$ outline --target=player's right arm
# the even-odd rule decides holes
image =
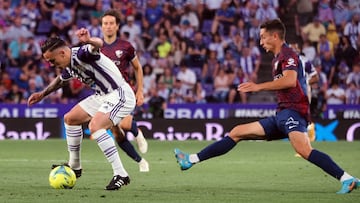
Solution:
[[[30,96],[28,99],[28,106],[30,106],[37,103],[43,99],[45,97],[51,93],[55,91],[65,85],[65,81],[61,80],[60,75],[56,77],[45,89],[40,92],[36,92],[30,95]]]

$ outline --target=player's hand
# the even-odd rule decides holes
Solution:
[[[43,94],[41,92],[38,92],[31,94],[30,97],[29,97],[27,102],[28,106],[32,106],[32,105],[37,103],[43,99]]]
[[[255,92],[259,91],[259,89],[258,85],[252,82],[244,82],[246,83],[239,84],[237,88],[238,91],[243,92]]]
[[[75,33],[78,38],[79,38],[80,42],[85,43],[87,43],[88,42],[90,38],[90,34],[88,30],[84,28],[80,28],[82,29],[77,30]]]
[[[142,106],[144,102],[144,96],[142,92],[136,92],[136,106]]]

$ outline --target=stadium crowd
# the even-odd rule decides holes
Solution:
[[[283,18],[290,13],[294,15],[294,23],[302,51],[308,60],[314,65],[319,76],[319,80],[312,88],[312,95],[317,101],[316,106],[321,109],[327,104],[360,104],[360,2],[343,0],[187,0],[64,0],[60,1],[50,0],[0,0],[0,62],[1,66],[0,85],[0,103],[25,103],[29,95],[42,89],[54,79],[58,70],[51,68],[47,62],[42,59],[40,44],[47,36],[61,35],[71,46],[79,43],[73,32],[82,26],[90,30],[92,36],[102,37],[100,19],[104,11],[112,7],[121,11],[122,22],[119,35],[133,44],[136,50],[144,71],[144,94],[146,103],[208,103],[212,102],[231,103],[247,103],[247,95],[237,93],[236,86],[245,81],[256,81],[261,77],[259,70],[262,60],[261,54],[265,52],[259,45],[259,24],[268,19]],[[64,103],[75,102],[90,94],[90,89],[75,79],[65,87],[50,95],[42,103]]]

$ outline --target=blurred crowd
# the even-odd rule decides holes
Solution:
[[[72,46],[78,45],[78,41],[73,32],[82,26],[90,30],[92,36],[102,37],[100,19],[105,10],[112,8],[120,10],[122,21],[119,36],[129,41],[136,48],[144,73],[144,94],[146,103],[161,106],[165,103],[248,103],[248,94],[239,94],[236,90],[237,85],[246,81],[258,82],[263,51],[259,44],[259,25],[266,20],[279,18],[288,23],[287,16],[293,15],[296,32],[301,50],[308,60],[312,62],[319,76],[319,81],[313,85],[312,94],[319,110],[327,104],[359,104],[360,99],[360,1],[335,0],[187,0],[57,0],[0,0],[0,62],[1,66],[0,85],[0,103],[25,103],[29,95],[44,88],[55,78],[59,71],[51,67],[41,56],[40,44],[46,37],[60,35]],[[63,103],[76,102],[90,94],[92,91],[74,78],[68,85],[47,97],[42,103]],[[134,73],[130,70],[130,78],[135,81]]]

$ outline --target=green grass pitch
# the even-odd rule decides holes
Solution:
[[[154,140],[149,140],[149,152],[143,156],[150,162],[150,173],[139,173],[137,164],[119,150],[120,155],[125,166],[130,175],[131,184],[122,188],[118,191],[107,191],[103,189],[108,183],[113,174],[111,168],[94,140],[84,140],[82,150],[82,158],[83,174],[72,190],[56,190],[49,187],[48,176],[51,164],[67,161],[68,155],[65,140],[27,141],[18,141],[2,140],[0,144],[0,202],[67,202],[142,202],[146,203],[157,202],[182,202],[201,203],[220,202],[224,203],[235,202],[273,203],[289,202],[293,203],[300,202],[309,203],[360,202],[360,188],[347,195],[338,195],[334,193],[341,187],[339,182],[308,162],[294,156],[295,153],[287,141],[262,142],[247,141],[239,143],[233,150],[224,156],[215,158],[199,164],[187,171],[180,171],[174,157],[173,150],[176,146],[187,152],[197,152],[211,142],[199,141],[182,141],[162,142]],[[329,154],[338,164],[351,174],[360,177],[360,141],[352,142],[313,142],[314,147]]]

